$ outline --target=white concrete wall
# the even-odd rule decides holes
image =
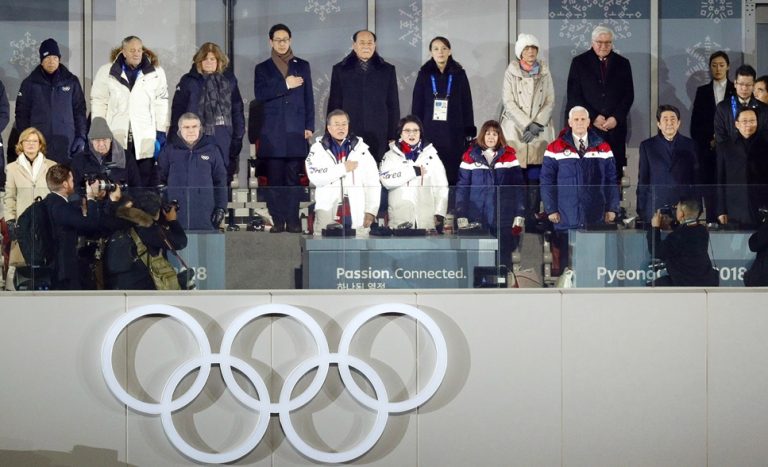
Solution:
[[[732,466],[763,465],[768,455],[768,395],[766,290],[628,290],[446,291],[339,294],[319,292],[73,295],[0,295],[0,465],[189,465],[189,461],[168,442],[158,416],[143,415],[121,405],[105,385],[98,356],[106,330],[125,311],[141,305],[163,303],[180,307],[201,323],[215,353],[231,320],[248,308],[270,302],[298,306],[319,323],[334,352],[342,332],[354,315],[372,304],[401,303],[415,305],[436,321],[446,338],[449,354],[446,378],[435,396],[415,411],[390,416],[384,434],[374,448],[353,463],[363,465],[482,466]],[[432,372],[435,355],[427,332],[408,318],[389,316],[370,321],[353,342],[353,353],[379,372],[392,401],[412,397]],[[144,401],[159,400],[164,385],[175,368],[197,354],[192,336],[171,318],[148,318],[135,322],[118,342],[113,361],[130,394]],[[183,438],[198,449],[216,452],[239,444],[255,425],[258,415],[235,400],[215,367],[200,397],[172,417]],[[290,418],[309,444],[318,449],[348,449],[365,437],[373,422],[373,413],[356,403],[333,370],[318,396]],[[310,335],[291,319],[252,322],[237,338],[232,353],[250,364],[266,381],[273,401],[289,372],[313,353]],[[262,443],[234,465],[313,465],[287,442],[275,415]],[[182,381],[177,396],[189,386],[197,372]],[[297,393],[308,385],[314,372],[300,380]],[[244,378],[238,378],[244,390],[254,393]]]

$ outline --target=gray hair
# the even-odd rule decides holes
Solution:
[[[123,48],[130,42],[134,40],[137,40],[142,43],[142,48],[143,46],[143,41],[137,36],[133,35],[129,35],[124,38],[121,43],[121,48]]]
[[[612,42],[614,39],[614,33],[612,29],[606,26],[602,25],[598,25],[598,26],[594,28],[591,34],[591,39],[593,42],[597,40],[598,36],[604,34],[609,34]]]
[[[196,114],[192,112],[186,112],[180,116],[177,123],[180,128],[182,123],[182,122],[188,120],[196,120],[201,123],[201,121],[200,117]]]
[[[589,117],[589,112],[585,107],[581,106],[574,106],[569,110],[568,115],[568,119],[570,120],[576,112],[582,112],[586,113],[588,119]]]

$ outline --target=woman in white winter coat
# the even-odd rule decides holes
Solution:
[[[511,61],[506,71],[503,86],[503,111],[501,123],[508,144],[515,148],[518,161],[523,170],[524,180],[528,187],[526,201],[526,221],[530,222],[539,211],[540,205],[539,176],[546,147],[554,139],[555,135],[552,119],[555,97],[553,83],[548,66],[539,57],[539,42],[535,36],[528,34],[520,34],[515,45],[516,59]]]
[[[434,146],[422,138],[423,126],[419,118],[413,115],[409,115],[400,120],[398,130],[399,140],[390,144],[390,149],[383,157],[380,169],[380,179],[383,186],[389,190],[389,204],[388,208],[389,226],[396,228],[400,225],[408,223],[414,228],[442,230],[448,202],[448,182],[444,166]]]

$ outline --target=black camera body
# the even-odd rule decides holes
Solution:
[[[99,182],[98,189],[107,193],[110,193],[114,191],[119,187],[123,192],[129,187],[125,181],[115,182],[103,174],[97,173],[87,173],[83,175],[83,184],[82,188],[84,192],[88,186],[94,182]]]
[[[765,223],[768,222],[768,207],[763,206],[758,208],[758,213],[761,223]]]
[[[173,199],[168,202],[164,204],[162,208],[165,213],[166,211],[166,213],[170,212],[172,208],[175,208],[176,212],[180,212],[180,204],[178,200],[174,199]]]
[[[667,205],[663,205],[659,210],[659,211],[661,215],[665,215],[670,217],[675,218],[675,214],[676,208],[673,206]]]

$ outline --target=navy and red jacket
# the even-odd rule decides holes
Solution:
[[[546,214],[559,212],[561,221],[553,226],[557,231],[583,227],[589,224],[603,223],[605,211],[619,213],[619,192],[616,178],[615,161],[610,146],[590,127],[587,138],[587,147],[583,157],[579,155],[574,143],[571,128],[565,128],[556,140],[549,144],[545,152],[540,178],[541,194]]]
[[[521,168],[512,147],[508,146],[498,149],[490,165],[482,154],[483,150],[475,141],[463,155],[459,170],[456,191],[456,217],[467,217],[470,222],[481,222],[484,226],[492,229],[511,226],[515,217],[524,215],[523,177]]]

